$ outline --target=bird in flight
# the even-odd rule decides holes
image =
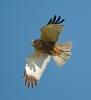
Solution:
[[[71,54],[70,50],[72,46],[72,45],[71,41],[69,41],[62,43],[58,44],[57,42],[61,33],[62,29],[63,29],[64,25],[58,25],[61,23],[66,19],[59,20],[61,19],[61,17],[60,15],[57,19],[55,14],[53,19],[51,18],[47,24],[48,25],[46,25],[40,29],[41,31],[41,35],[38,39],[31,41],[31,45],[34,47],[34,51],[32,55],[28,56],[26,60],[26,64],[23,78],[25,81],[25,86],[28,86],[29,89],[31,86],[33,90],[34,86],[37,86],[42,74],[44,71],[47,65],[51,58],[51,56],[59,67],[63,65],[67,62],[68,59],[69,61]]]

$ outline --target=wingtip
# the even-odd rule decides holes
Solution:
[[[53,19],[51,18],[47,24],[47,25],[50,24],[59,24],[63,22],[64,22],[65,19],[60,20],[61,18],[61,16],[59,16],[56,20],[56,14],[55,14]]]
[[[34,83],[36,87],[37,85],[38,87],[38,81],[35,77],[31,76],[28,76],[25,70],[24,73],[23,79],[25,79],[25,86],[29,87],[28,88],[32,87],[30,88],[34,89]]]

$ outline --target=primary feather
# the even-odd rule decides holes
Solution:
[[[47,64],[50,60],[50,55],[49,55],[46,53],[42,52],[38,50],[35,50],[33,54],[29,56],[28,57],[26,61],[26,65],[24,75],[25,83],[25,87],[27,84],[28,88],[29,88],[31,85],[33,89],[34,85],[34,82],[36,86],[38,82],[39,81],[41,76],[43,72],[46,67]]]

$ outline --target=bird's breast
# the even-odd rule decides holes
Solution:
[[[48,53],[53,50],[53,49],[55,45],[55,44],[50,42],[46,42],[41,40],[41,44],[40,49],[41,50],[45,52],[49,52]]]
[[[47,53],[56,55],[60,55],[61,51],[55,43],[47,42],[46,42],[42,40],[41,39],[41,43],[40,46],[37,46],[37,50],[38,49],[42,51]]]

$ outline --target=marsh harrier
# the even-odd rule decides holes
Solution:
[[[56,16],[55,14],[53,19],[51,18],[47,24],[48,25],[46,25],[40,29],[41,31],[41,35],[38,39],[31,41],[31,44],[34,48],[34,53],[32,55],[28,56],[26,60],[26,64],[24,73],[24,77],[23,77],[25,80],[25,86],[28,86],[28,88],[31,86],[33,90],[35,84],[37,86],[41,76],[47,65],[50,60],[50,59],[52,56],[54,60],[59,67],[66,63],[66,61],[70,59],[71,51],[70,53],[71,46],[72,48],[72,43],[70,41],[58,44],[57,43],[58,40],[62,30],[64,26],[65,25],[58,25],[64,21],[64,19],[60,20],[61,19],[60,15],[56,20]]]

